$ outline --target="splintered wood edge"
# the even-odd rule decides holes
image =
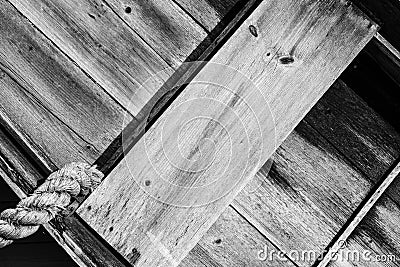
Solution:
[[[324,257],[315,267],[326,267],[330,262],[335,254],[339,251],[342,246],[344,241],[346,241],[367,214],[372,208],[375,204],[386,191],[386,190],[400,173],[400,161],[399,159],[393,168],[388,175],[385,175],[382,179],[377,185],[370,196],[367,197],[365,202],[361,204],[359,211],[356,211],[354,217],[348,224],[345,228],[342,234],[337,237],[334,243],[327,251]]]

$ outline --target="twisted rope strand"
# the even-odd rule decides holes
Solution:
[[[12,243],[14,240],[24,238],[33,234],[38,230],[40,225],[45,224],[56,217],[61,212],[66,209],[71,202],[72,198],[82,194],[87,194],[96,188],[100,183],[104,175],[94,166],[84,163],[70,163],[59,170],[51,174],[42,185],[37,188],[33,193],[20,201],[15,209],[5,209],[0,215],[0,249]]]

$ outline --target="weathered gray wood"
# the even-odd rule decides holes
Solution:
[[[398,150],[397,145],[400,140],[400,136],[359,97],[339,79],[318,102],[305,118],[279,148],[273,158],[275,163],[267,178],[261,169],[253,183],[262,185],[258,190],[250,194],[245,190],[240,193],[233,205],[241,214],[274,243],[283,250],[322,251],[326,248],[336,234],[351,216],[376,181],[365,174],[372,171],[382,173],[386,171],[390,162],[394,161],[393,154]],[[335,131],[343,131],[347,129],[354,129],[343,134],[335,134]],[[309,266],[313,262],[297,262],[302,266]],[[374,140],[375,137],[378,141],[365,144],[364,140]],[[367,145],[369,150],[363,152],[361,148]],[[358,156],[356,151],[361,151],[363,157]]]
[[[281,258],[275,256],[272,260],[260,258],[267,256],[259,251],[267,253],[272,250],[279,251],[269,240],[265,238],[233,209],[232,207],[228,207],[189,254],[179,265],[183,267],[190,266],[196,267],[203,266],[267,266],[273,267],[282,266],[295,266],[285,255]]]
[[[346,247],[338,253],[338,260],[332,262],[327,266],[336,267],[348,267],[352,266],[375,267],[395,267],[399,266],[400,258],[400,241],[399,243],[400,230],[399,226],[400,220],[400,207],[395,203],[385,194],[371,210],[361,223],[356,229],[346,243]],[[355,254],[354,252],[360,255],[359,259],[352,257],[345,257],[349,253]],[[386,256],[386,261],[381,259]],[[381,261],[374,260],[379,258]]]
[[[273,158],[274,162],[269,173],[261,169],[252,182],[235,199],[233,205],[245,218],[278,247],[287,252],[293,250],[322,252],[353,212],[372,186],[362,174],[353,168],[349,162],[331,145],[306,123],[303,121],[278,149]],[[309,266],[313,263],[311,258],[311,262],[303,261],[295,262],[300,266]],[[258,188],[253,193],[251,188]]]
[[[349,237],[371,209],[372,209],[375,204],[384,193],[394,180],[400,173],[400,162],[394,168],[388,175],[387,177],[383,177],[378,187],[373,189],[372,193],[361,203],[360,207],[355,213],[337,237],[333,244],[327,249],[327,253],[323,259],[323,260],[319,262],[318,267],[324,267],[328,265],[330,261],[334,258],[334,255],[338,253],[343,246],[343,242],[349,238]],[[400,232],[398,226],[396,230]]]
[[[61,166],[67,162],[79,160],[93,162],[98,156],[120,132],[124,124],[124,118],[127,122],[133,118],[123,110],[121,106],[88,77],[36,29],[9,3],[2,0],[0,12],[0,93],[1,115],[6,127],[14,128],[15,132],[19,132],[41,157],[48,167]]]
[[[305,119],[308,122],[323,136],[326,138],[343,154],[363,173],[374,183],[380,180],[389,168],[400,155],[400,134],[389,124],[385,121],[351,90],[342,82],[340,81],[334,84],[334,89],[328,91],[325,97],[320,100]],[[392,199],[400,204],[400,198],[397,192],[400,187],[399,181],[394,181],[394,185],[389,188],[389,194]]]
[[[165,75],[160,77],[160,83],[142,86],[146,80],[155,75],[169,66],[142,38],[125,24],[111,9],[100,0],[48,1],[50,0],[36,1],[9,0],[13,5],[70,58],[122,105],[135,115],[166,79]],[[172,69],[166,73],[166,77],[172,74]]]
[[[327,92],[327,97],[322,98],[306,119],[318,132],[324,136],[336,147],[355,165],[373,181],[378,181],[400,154],[400,134],[387,123],[351,90],[349,90],[345,84],[339,82],[334,84],[334,89]]]
[[[161,141],[154,137],[162,131],[163,122],[171,109],[178,104],[187,99],[207,96],[218,99],[237,112],[246,112],[242,103],[222,90],[191,83],[145,135],[126,156],[124,162],[120,163],[78,210],[78,214],[123,255],[129,260],[129,254],[134,250],[139,256],[132,260],[138,266],[169,266],[178,264],[195,245],[237,194],[252,177],[260,166],[257,160],[258,152],[263,163],[274,151],[275,147],[270,140],[257,137],[257,133],[251,132],[250,146],[257,146],[260,142],[265,141],[266,150],[259,152],[257,147],[250,157],[248,169],[242,167],[246,163],[239,158],[247,156],[239,150],[231,160],[237,164],[206,194],[200,190],[193,190],[192,184],[198,176],[208,177],[209,169],[189,177],[173,170],[164,159],[159,160],[159,148],[167,149],[175,156],[177,147],[169,141],[163,147]],[[252,78],[269,102],[276,124],[276,137],[278,145],[282,142],[337,77],[374,34],[376,26],[350,5],[337,1],[314,2],[311,6],[309,1],[288,1],[264,1],[245,22],[214,57],[213,62],[224,63]],[[206,66],[197,77],[197,81],[213,78],[225,85],[232,91],[246,97],[247,104],[257,103],[253,109],[259,122],[261,132],[267,134],[272,130],[266,105],[261,105],[259,96],[249,94],[247,84],[237,76],[227,76]],[[197,144],[206,125],[196,124],[181,133],[183,138],[179,141],[186,145],[184,149]],[[164,168],[164,179],[183,186],[178,190],[160,180],[145,157],[144,142],[150,140],[147,151],[155,164]],[[175,207],[158,201],[146,193],[135,182],[147,186],[153,196],[170,201],[180,201],[184,199],[190,208]],[[214,196],[227,187],[233,187],[225,196],[210,204],[194,208],[201,197]],[[223,108],[192,105],[189,110],[222,113]],[[164,136],[176,136],[180,127],[178,122],[168,125]],[[239,145],[240,140],[236,135],[238,131],[234,134],[232,146]],[[238,129],[238,125],[230,124],[227,132]],[[240,181],[236,172],[245,172]],[[252,118],[246,124],[256,126]],[[227,116],[225,120],[234,120],[233,116]],[[217,159],[223,159],[220,154]]]
[[[93,235],[82,223],[77,215],[73,215],[61,221],[53,221],[45,226],[46,229],[52,236],[75,261],[81,266],[106,267],[111,266],[122,267],[126,265],[111,253],[109,249],[102,244],[100,239]],[[0,129],[0,176],[8,185],[20,198],[24,197],[36,187],[38,182],[44,179],[44,175],[38,172],[37,168],[27,159],[4,133]]]
[[[205,28],[210,32],[211,32],[224,17],[234,6],[240,0],[176,0],[177,3],[190,14]]]
[[[118,14],[131,28],[171,66],[175,68],[179,67],[186,59],[206,37],[207,33],[183,10],[172,0],[162,0],[164,1],[152,0],[139,1],[133,0],[107,0],[106,2],[110,5],[114,12]]]

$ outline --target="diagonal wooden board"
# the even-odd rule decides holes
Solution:
[[[189,252],[261,166],[304,116],[376,32],[378,27],[346,1],[329,0],[325,1],[265,0],[256,9],[206,66],[134,147],[126,154],[125,158],[106,178],[101,185],[82,205],[77,212],[89,225],[135,266],[176,266]]]

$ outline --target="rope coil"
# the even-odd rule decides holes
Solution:
[[[82,194],[86,194],[94,190],[100,183],[104,175],[94,166],[84,163],[70,163],[59,170],[51,174],[42,185],[37,188],[33,193],[20,201],[15,209],[5,209],[0,215],[0,249],[12,243],[14,240],[24,238],[31,235],[37,231],[40,225],[47,223],[58,215],[70,205],[72,198]]]

